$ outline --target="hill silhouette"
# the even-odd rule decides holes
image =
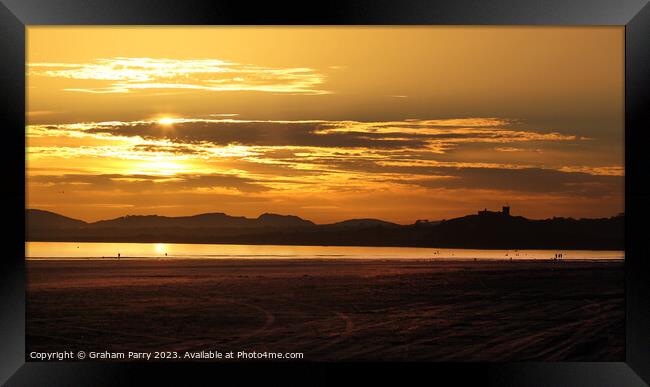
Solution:
[[[391,246],[522,249],[606,249],[619,250],[624,248],[624,215],[594,219],[553,218],[541,220],[533,220],[500,212],[481,211],[477,214],[437,222],[419,221],[410,225],[401,225],[376,219],[353,219],[335,223],[319,225],[296,216],[265,213],[256,218],[236,217],[221,213],[210,213],[191,216],[172,217],[153,215],[133,215],[89,223],[47,211],[32,209],[26,209],[27,241],[161,242],[174,243],[208,243],[365,246]]]
[[[172,217],[153,215],[131,215],[109,220],[104,220],[84,225],[88,228],[126,228],[130,229],[149,228],[166,228],[170,227],[193,228],[215,227],[236,228],[265,227],[296,227],[303,226],[305,227],[314,226],[313,222],[302,219],[296,216],[265,213],[254,219],[243,217],[236,217],[221,213],[207,213],[192,216]]]
[[[28,209],[26,212],[26,224],[38,227],[40,229],[73,229],[83,227],[89,224],[83,221],[71,218],[48,211],[35,209]]]
[[[337,227],[344,228],[353,228],[374,227],[378,226],[387,227],[397,227],[401,226],[395,223],[394,223],[381,220],[377,219],[370,219],[366,218],[362,219],[352,219],[326,225],[333,228]]]

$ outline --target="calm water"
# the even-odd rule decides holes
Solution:
[[[498,250],[391,247],[303,246],[265,245],[180,244],[169,243],[120,243],[26,242],[26,259],[115,259],[119,253],[122,259],[214,259],[240,258],[253,259],[259,258],[330,259],[342,258],[367,259],[498,259],[551,259],[557,253],[563,253],[564,259],[624,259],[624,251],[555,250]]]

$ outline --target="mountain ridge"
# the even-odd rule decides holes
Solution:
[[[256,218],[236,217],[221,213],[207,213],[190,216],[170,217],[155,215],[131,215],[89,223],[47,211],[26,208],[27,232],[27,241],[153,242],[182,243],[314,245],[365,246],[388,246],[522,249],[527,248],[563,248],[605,250],[622,250],[624,246],[624,213],[609,218],[579,219],[554,217],[549,219],[533,220],[507,213],[485,211],[452,219],[432,222],[421,220],[407,226],[370,218],[352,219],[329,224],[317,224],[294,215],[284,215],[265,213]]]
[[[256,218],[249,218],[242,216],[233,216],[222,213],[203,213],[194,215],[173,217],[154,214],[150,215],[127,215],[115,218],[100,220],[93,222],[87,222],[51,212],[37,209],[26,209],[26,218],[28,223],[36,224],[39,229],[40,223],[44,223],[49,226],[54,224],[74,228],[100,228],[123,227],[131,228],[146,227],[257,227],[281,226],[286,227],[315,225],[314,223],[294,215],[283,215],[271,213],[264,213]]]

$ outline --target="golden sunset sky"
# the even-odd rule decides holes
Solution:
[[[29,27],[27,31],[27,206],[90,221],[132,214],[187,215],[209,212],[255,217],[265,212],[297,215],[320,224],[354,218],[376,218],[407,224],[419,219],[436,220],[469,214],[485,207],[495,209],[509,203],[514,214],[536,219],[556,216],[609,217],[624,209],[624,31],[623,27],[246,27]]]

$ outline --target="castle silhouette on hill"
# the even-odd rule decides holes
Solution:
[[[479,210],[478,213],[479,216],[499,216],[510,217],[510,207],[508,206],[503,206],[501,212],[492,211],[488,211],[486,207],[484,210]]]

